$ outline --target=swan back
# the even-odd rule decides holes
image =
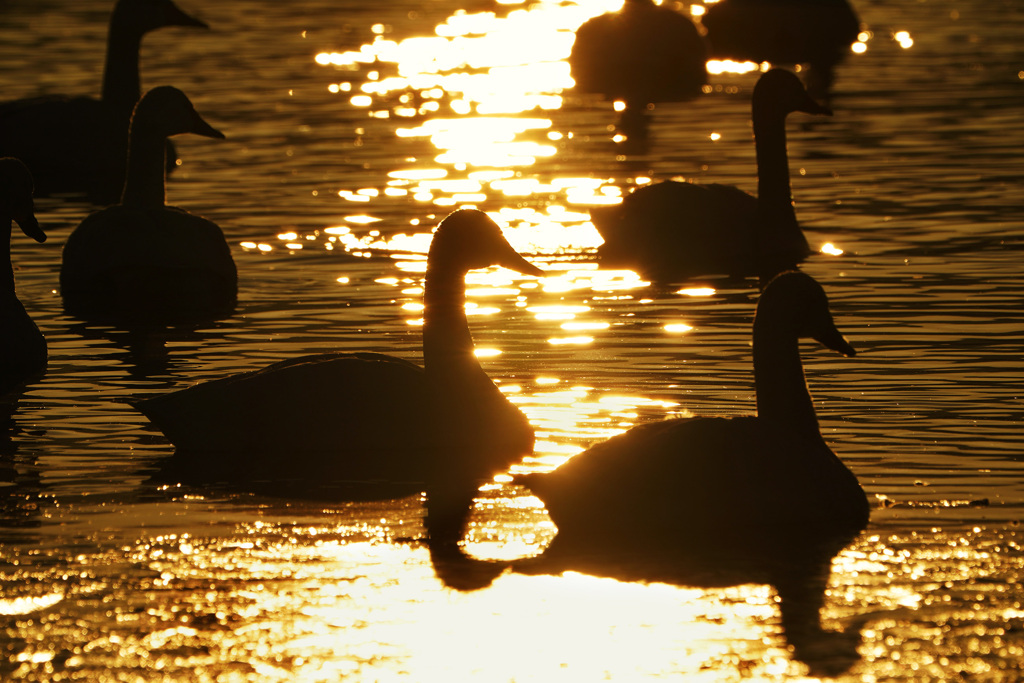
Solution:
[[[602,94],[607,98],[622,98],[631,106],[642,106],[648,103],[682,101],[699,95],[707,81],[705,44],[702,36],[692,21],[669,7],[656,5],[650,0],[627,0],[620,10],[592,18],[578,28],[569,61],[577,91]]]
[[[429,457],[428,436],[433,424],[425,407],[430,405],[425,374],[419,366],[395,357],[372,353],[326,353],[280,361],[262,369],[196,385],[185,389],[146,399],[135,404],[176,447],[176,454],[164,470],[179,481],[191,482],[272,480],[283,477],[295,480],[333,482],[389,482],[388,493],[407,495],[420,491],[433,461]]]
[[[757,218],[757,199],[736,187],[718,184],[701,184],[670,180],[641,187],[628,194],[619,205],[591,208],[591,220],[605,242],[598,248],[602,262],[609,266],[633,269],[656,281],[672,281],[704,276],[723,276],[741,278],[757,270],[753,233]]]

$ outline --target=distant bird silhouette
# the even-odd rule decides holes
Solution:
[[[191,483],[248,483],[274,494],[294,484],[302,491],[369,499],[412,495],[428,491],[428,528],[432,537],[457,541],[477,487],[533,451],[533,430],[524,416],[491,382],[475,357],[465,311],[465,277],[469,270],[498,265],[531,275],[544,273],[515,252],[489,217],[477,210],[458,210],[446,217],[435,233],[429,250],[424,294],[423,369],[406,360],[376,353],[326,353],[282,361],[262,369],[137,402],[137,406],[177,448],[160,477]],[[441,545],[431,547],[436,557],[451,557]]]
[[[0,395],[5,395],[44,371],[47,363],[47,347],[45,339],[17,297],[10,249],[12,222],[17,222],[25,234],[39,242],[46,241],[46,236],[34,216],[32,176],[23,163],[14,158],[0,158],[0,224],[6,227],[6,235],[2,245],[6,252],[0,259],[4,271],[0,285]]]
[[[106,204],[117,200],[123,187],[129,121],[134,107],[140,96],[139,51],[142,38],[149,31],[168,26],[208,28],[205,23],[184,13],[170,0],[118,0],[111,16],[101,98],[60,96],[43,96],[0,104],[0,155],[13,156],[23,160],[34,176],[37,196],[69,192],[86,192],[94,202]],[[176,159],[170,147],[169,166]]]
[[[593,208],[590,217],[605,242],[597,250],[603,265],[634,269],[647,278],[659,281],[680,281],[698,277],[721,276],[736,278],[758,276],[765,282],[778,272],[794,267],[812,252],[798,224],[792,202],[786,145],[785,118],[794,110],[814,114],[831,114],[830,110],[811,99],[795,74],[774,68],[761,76],[753,92],[752,115],[758,174],[758,199],[732,186],[668,181],[638,188],[616,206]]]
[[[237,294],[237,274],[228,246],[218,225],[179,208],[165,206],[165,142],[170,135],[189,133],[220,139],[225,137],[202,119],[184,93],[169,85],[151,89],[138,103],[131,124],[127,175],[121,203],[89,215],[70,235],[64,247],[60,278],[61,291],[66,312],[81,318],[127,324],[178,324],[212,319],[229,314],[235,306]]]
[[[712,57],[782,64],[808,64],[807,85],[812,97],[828,102],[835,69],[850,51],[850,46],[857,40],[860,29],[859,19],[847,0],[723,0],[710,6],[701,21],[707,30]]]
[[[619,99],[626,102],[627,110],[642,111],[648,103],[683,101],[700,94],[707,81],[706,62],[706,47],[698,29],[687,17],[667,7],[655,5],[651,0],[626,0],[621,10],[594,17],[579,27],[569,60],[577,92],[601,94],[609,99]]]
[[[826,556],[842,547],[866,526],[870,510],[864,493],[855,477],[824,442],[804,377],[799,349],[800,338],[811,338],[850,357],[855,352],[835,327],[824,291],[811,277],[799,272],[786,272],[769,283],[759,301],[753,328],[753,348],[757,409],[756,417],[671,419],[637,426],[576,456],[551,473],[517,477],[543,501],[559,531],[541,562],[557,565],[560,557],[591,558],[597,564],[641,562],[651,547],[661,547],[681,562],[716,566],[733,558],[772,558],[792,545],[806,549],[823,544]]]

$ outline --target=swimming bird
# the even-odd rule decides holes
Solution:
[[[702,35],[692,21],[669,7],[656,5],[650,0],[626,0],[621,10],[594,17],[578,27],[569,61],[578,92],[599,93],[609,99],[621,99],[627,103],[627,109],[642,109],[649,103],[683,101],[700,94],[707,81],[705,44]]]
[[[47,347],[45,339],[17,297],[10,251],[12,224],[16,222],[25,234],[40,243],[47,239],[34,214],[32,177],[26,166],[15,158],[0,158],[0,225],[6,226],[6,235],[3,243],[6,253],[0,259],[4,269],[0,286],[0,395],[5,395],[44,371],[47,364]]]
[[[859,39],[860,23],[854,10],[847,0],[723,0],[709,6],[701,21],[706,29],[712,58],[746,60],[779,64],[808,64],[806,82],[812,97],[828,102],[835,69],[850,51],[851,45]]]
[[[588,561],[598,565],[641,566],[652,552],[677,563],[718,568],[729,565],[731,560],[785,558],[793,547],[805,554],[817,545],[827,558],[857,535],[868,523],[869,509],[866,497],[854,474],[841,462],[822,437],[800,359],[799,339],[810,338],[849,357],[856,353],[835,327],[824,289],[808,275],[793,270],[776,276],[766,287],[758,303],[753,328],[753,353],[757,416],[680,418],[639,425],[574,457],[550,473],[516,477],[542,500],[559,532],[539,563],[557,566],[566,558],[584,572]]]
[[[353,498],[385,498],[414,495],[427,490],[429,533],[457,539],[474,494],[482,484],[532,452],[534,433],[526,418],[490,381],[476,358],[465,312],[465,275],[471,270],[497,265],[537,277],[544,273],[514,251],[497,226],[484,212],[466,209],[453,212],[441,222],[430,243],[424,293],[423,368],[403,359],[378,353],[325,353],[281,361],[260,370],[204,383],[176,392],[139,401],[136,405],[177,448],[162,477],[190,483],[268,483],[272,491],[296,481],[300,490],[323,490]]]
[[[66,312],[79,318],[129,324],[178,324],[212,319],[229,314],[237,303],[237,271],[221,229],[215,223],[178,208],[165,205],[165,142],[169,136],[186,133],[221,139],[225,136],[202,119],[184,93],[171,86],[160,86],[147,92],[137,105],[131,122],[127,174],[120,203],[89,215],[73,230],[64,246],[60,276],[61,291]]]
[[[117,0],[111,15],[103,76],[101,97],[47,95],[0,104],[0,156],[16,156],[27,165],[34,176],[37,196],[59,193],[86,192],[94,202],[108,204],[117,200],[123,187],[129,122],[135,105],[140,97],[139,52],[142,39],[149,31],[170,26],[209,28],[205,23],[185,13],[170,0]],[[176,158],[171,147],[168,158],[170,168]]]
[[[626,196],[620,205],[591,209],[591,220],[604,240],[597,253],[605,266],[634,269],[650,280],[679,281],[698,277],[725,276],[736,278],[758,276],[765,282],[777,273],[796,266],[812,252],[798,224],[792,201],[786,144],[785,119],[789,113],[831,114],[830,110],[811,99],[797,77],[784,69],[773,69],[760,76],[752,97],[752,115],[758,174],[758,195],[757,199],[732,186],[669,181],[641,187]]]

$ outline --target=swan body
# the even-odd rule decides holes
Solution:
[[[42,96],[0,104],[0,155],[20,158],[34,175],[37,196],[68,192],[85,192],[96,202],[107,204],[117,200],[124,182],[127,133],[133,109],[140,96],[139,49],[143,36],[150,31],[167,26],[207,28],[205,23],[186,14],[170,0],[118,0],[111,15],[101,97]],[[175,159],[172,153],[169,157],[170,166]]]
[[[683,15],[667,7],[655,5],[651,0],[627,0],[621,10],[592,18],[579,27],[570,57],[571,72],[579,92],[602,94],[605,98],[625,100],[628,106],[641,107],[649,103],[686,100],[700,94],[707,81],[705,45],[697,27]]]
[[[816,114],[832,113],[811,99],[795,75],[782,69],[772,69],[761,76],[753,92],[752,113],[758,172],[758,199],[734,187],[669,181],[642,187],[629,194],[619,206],[592,208],[591,219],[604,240],[597,252],[604,265],[634,269],[645,277],[660,281],[677,281],[700,277],[725,276],[732,278],[759,276],[766,282],[773,275],[796,266],[811,253],[796,218],[792,202],[785,133],[785,116],[795,111]]]
[[[533,450],[533,430],[523,414],[505,398],[484,372],[475,357],[465,311],[465,276],[469,270],[498,265],[532,275],[543,274],[509,247],[496,224],[481,211],[459,210],[448,216],[437,229],[429,250],[424,299],[424,368],[392,356],[374,353],[327,353],[286,360],[257,371],[217,380],[138,402],[137,406],[177,447],[170,464],[170,475],[186,482],[280,482],[294,480],[305,486],[340,487],[352,496],[380,497],[451,491],[461,501],[452,514],[461,519],[480,483],[507,469]]]
[[[724,0],[708,7],[701,20],[708,33],[711,56],[716,58],[770,62],[774,64],[808,64],[807,84],[812,96],[827,101],[834,76],[834,68],[841,63],[858,37],[860,25],[857,15],[847,0]]]
[[[170,86],[160,86],[149,91],[137,105],[131,124],[127,172],[121,203],[91,214],[71,233],[64,247],[60,277],[61,289],[66,311],[81,318],[132,323],[175,323],[216,318],[232,312],[237,296],[237,272],[222,231],[216,224],[176,207],[165,206],[164,156],[167,137],[186,132],[219,139],[225,137],[202,119],[183,92]]]
[[[10,246],[12,222],[17,222],[25,234],[39,242],[45,241],[46,237],[34,215],[31,174],[22,162],[12,158],[0,158],[0,225],[6,226],[6,235],[3,244],[7,253],[0,260],[4,272],[0,284],[0,395],[4,395],[43,372],[47,363],[47,347],[45,339],[16,295],[13,268],[10,256]]]
[[[682,418],[641,425],[577,455],[551,473],[517,477],[544,502],[559,532],[541,561],[557,565],[563,557],[588,558],[596,564],[641,562],[651,547],[681,562],[723,566],[723,558],[785,558],[785,549],[828,545],[821,552],[834,553],[866,526],[869,512],[866,497],[857,480],[823,440],[803,375],[798,339],[809,336],[848,356],[855,353],[834,326],[823,289],[804,273],[786,272],[768,284],[759,302],[754,324],[754,366],[757,401],[757,416],[729,418]]]

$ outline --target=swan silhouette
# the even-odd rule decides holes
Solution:
[[[39,242],[46,241],[46,236],[34,216],[32,176],[26,166],[15,158],[0,158],[0,224],[6,225],[6,237],[3,242],[6,253],[0,260],[5,268],[0,286],[0,395],[5,395],[44,371],[47,363],[47,347],[45,339],[26,311],[16,294],[13,267],[11,261],[10,247],[12,223],[16,221],[25,234]]]
[[[323,488],[349,498],[380,498],[412,495],[427,490],[431,534],[456,538],[478,486],[533,451],[533,430],[523,414],[497,389],[477,362],[465,312],[465,276],[469,270],[498,265],[530,275],[544,274],[514,251],[491,218],[479,211],[466,209],[453,212],[438,226],[430,246],[424,291],[423,368],[403,359],[377,353],[325,353],[281,361],[260,370],[205,383],[176,392],[139,401],[136,405],[177,448],[161,476],[189,483],[267,483],[262,489],[284,490],[294,481],[300,489]]]
[[[208,28],[205,23],[186,14],[170,0],[118,0],[111,15],[101,97],[42,96],[0,104],[0,156],[16,156],[27,165],[34,176],[37,196],[69,192],[86,192],[94,202],[106,204],[116,201],[124,183],[129,121],[141,91],[139,72],[139,51],[142,38],[149,31],[168,26]],[[174,166],[173,148],[169,148],[169,168]]]
[[[828,102],[835,69],[850,51],[850,46],[857,40],[860,29],[859,19],[847,0],[723,0],[708,7],[701,21],[706,29],[712,57],[784,64],[808,64],[806,82],[812,97]]]
[[[626,0],[621,10],[594,17],[579,27],[569,60],[572,74],[579,92],[600,94],[610,99],[621,99],[627,103],[627,109],[642,109],[649,103],[686,100],[700,94],[707,81],[705,43],[696,26],[683,15],[665,6],[657,6],[650,0]]]
[[[66,312],[84,319],[133,324],[176,324],[211,319],[229,314],[235,306],[237,294],[237,272],[222,231],[216,224],[181,209],[165,205],[165,142],[170,135],[190,133],[222,140],[224,136],[203,120],[183,92],[171,86],[161,86],[148,91],[138,104],[131,123],[127,173],[121,203],[91,214],[70,234],[64,247],[60,276],[61,291]]]
[[[758,173],[758,195],[757,199],[734,187],[717,184],[701,185],[686,182],[668,181],[639,188],[628,195],[618,206],[592,208],[591,219],[604,240],[597,252],[604,265],[634,269],[650,280],[677,281],[699,277],[724,276],[735,278],[758,276],[765,282],[777,273],[794,267],[811,253],[796,218],[792,202],[786,145],[785,122],[787,114],[797,111],[813,114],[831,114],[830,110],[811,99],[797,77],[784,69],[773,69],[760,76],[752,97],[752,115]]]
[[[544,560],[557,565],[560,557],[588,557],[600,565],[638,560],[653,546],[682,563],[716,566],[731,558],[783,558],[787,547],[820,548],[827,555],[842,547],[866,526],[870,512],[866,497],[855,476],[828,447],[821,434],[801,364],[798,340],[809,337],[849,357],[855,353],[834,325],[824,290],[808,275],[793,271],[779,275],[767,285],[758,304],[752,331],[757,415],[748,417],[680,418],[637,426],[578,455],[550,473],[518,476],[544,503],[559,530]]]

